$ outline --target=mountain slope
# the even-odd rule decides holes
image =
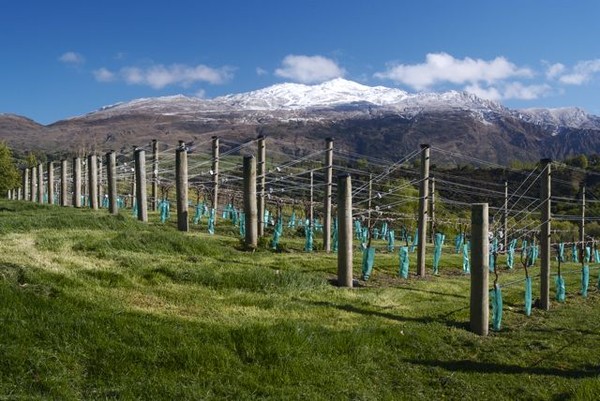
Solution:
[[[411,94],[398,89],[379,86],[372,87],[341,79],[336,79],[319,85],[281,84],[255,91],[207,99],[179,96],[140,99],[105,107],[85,115],[57,122],[45,127],[37,125],[29,120],[0,115],[0,137],[13,146],[44,149],[50,153],[104,151],[109,149],[128,150],[131,145],[142,145],[153,139],[172,144],[179,140],[195,143],[202,142],[213,135],[234,141],[246,141],[260,133],[271,136],[271,148],[294,154],[322,147],[324,137],[333,136],[337,147],[371,155],[396,159],[418,147],[419,143],[428,143],[435,147],[499,163],[507,163],[513,160],[536,160],[542,157],[560,158],[579,153],[600,153],[600,118],[589,115],[580,109],[543,109],[511,110],[496,102],[485,100],[466,92],[425,93]],[[454,161],[447,154],[444,161]]]

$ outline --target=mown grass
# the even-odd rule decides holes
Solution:
[[[460,273],[460,258],[445,249],[439,276],[397,278],[397,253],[378,252],[373,278],[352,291],[331,286],[336,270],[336,255],[302,253],[302,239],[281,238],[286,252],[277,254],[265,248],[253,253],[245,253],[234,235],[210,236],[194,226],[190,234],[177,233],[172,223],[139,224],[125,212],[120,217],[107,216],[105,211],[76,210],[5,201],[0,203],[0,399],[344,399],[370,400],[395,399],[596,399],[600,388],[600,294],[595,286],[599,271],[593,266],[588,299],[579,296],[579,266],[564,265],[568,296],[565,304],[554,303],[548,313],[535,308],[531,318],[522,313],[522,283],[504,288],[503,328],[484,339],[468,332],[469,277]],[[500,271],[500,283],[508,283],[523,277],[522,270]],[[236,230],[221,223],[218,232],[231,234]],[[359,252],[355,256],[355,277],[359,276]]]

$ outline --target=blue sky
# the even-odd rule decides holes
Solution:
[[[415,92],[423,91],[466,90],[515,108],[576,106],[600,115],[600,104],[597,100],[600,87],[600,1],[518,0],[488,1],[377,0],[311,1],[260,0],[134,1],[37,1],[3,1],[0,16],[0,112],[23,115],[45,124],[95,110],[102,106],[136,98],[180,94],[210,98],[224,94],[248,91],[283,82],[317,83],[340,76],[369,85],[383,85]]]

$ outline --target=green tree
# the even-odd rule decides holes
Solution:
[[[0,142],[0,194],[5,194],[9,189],[13,189],[19,186],[19,173],[15,164],[12,154],[12,150],[4,143]]]
[[[30,152],[29,152],[26,157],[25,159],[26,167],[29,168],[34,167],[38,165],[38,162],[36,157],[34,153]]]

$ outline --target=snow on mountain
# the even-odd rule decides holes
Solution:
[[[592,116],[577,108],[511,110],[494,101],[486,100],[468,92],[452,91],[440,93],[408,93],[399,89],[380,86],[369,86],[339,78],[315,85],[308,85],[292,83],[284,83],[249,92],[223,96],[212,99],[203,99],[181,95],[140,99],[104,107],[91,115],[115,115],[131,113],[148,113],[167,116],[172,115],[201,119],[208,117],[212,114],[227,113],[247,114],[242,119],[264,117],[285,119],[298,117],[300,112],[303,119],[322,119],[323,115],[311,115],[314,111],[343,110],[345,106],[352,106],[354,111],[362,109],[367,112],[372,108],[379,109],[383,112],[396,113],[411,117],[425,111],[455,110],[468,111],[477,119],[486,124],[500,115],[509,115],[533,124],[557,127],[590,128],[600,128],[600,118]]]
[[[572,108],[559,108],[551,109],[535,108],[519,110],[520,118],[535,124],[542,125],[547,125],[559,127],[566,127],[582,129],[585,128],[598,128],[600,121],[598,117],[587,114],[585,111],[579,108],[574,107]]]

